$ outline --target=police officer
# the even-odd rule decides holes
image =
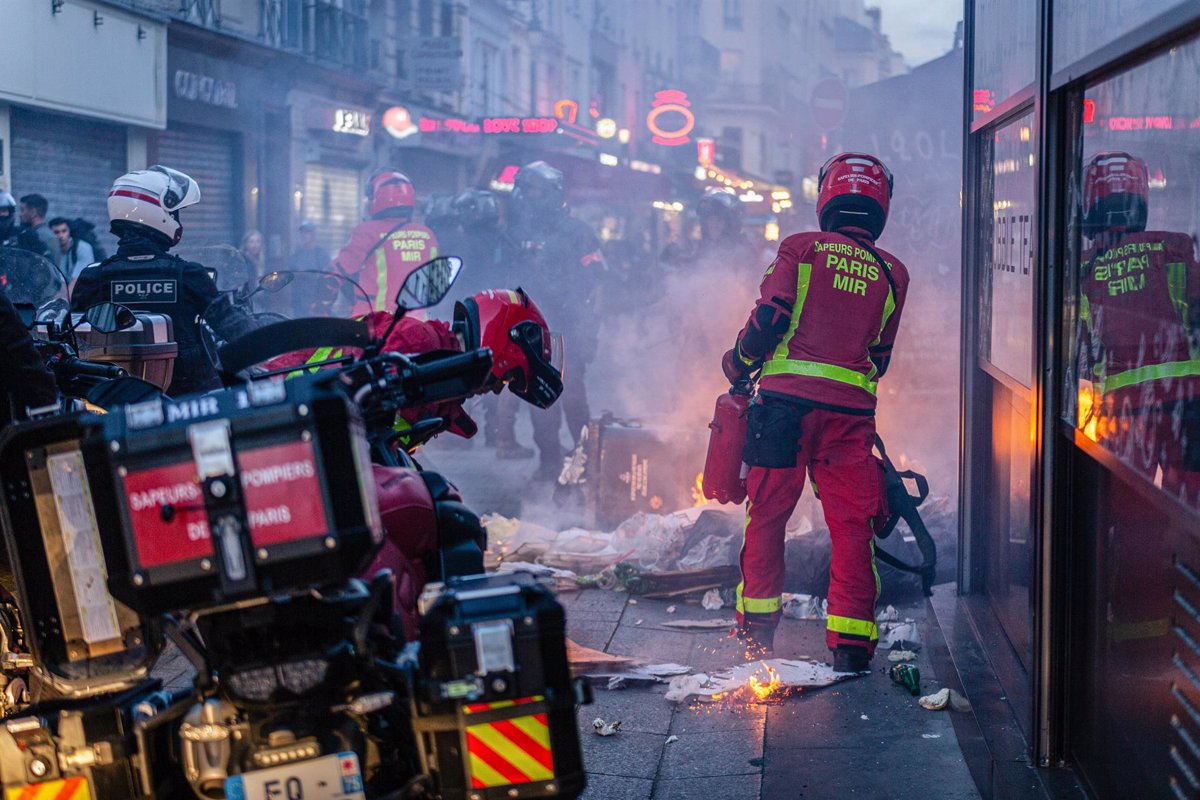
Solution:
[[[460,232],[458,241],[446,250],[462,257],[464,261],[467,280],[462,287],[480,290],[504,285],[505,281],[500,271],[501,247],[501,230],[499,205],[494,192],[481,189],[469,189],[455,198],[453,208]]]
[[[531,410],[535,441],[541,460],[535,477],[554,478],[561,472],[563,455],[560,434],[564,415],[571,435],[576,442],[590,418],[584,380],[587,364],[593,360],[597,347],[597,290],[605,268],[599,240],[588,224],[571,216],[566,201],[565,183],[562,173],[542,160],[520,168],[515,178],[511,204],[511,222],[502,242],[502,261],[506,283],[523,286],[538,295],[550,325],[563,336],[571,363],[564,372],[565,386],[560,402],[549,408]],[[515,445],[512,419],[501,419],[497,431],[497,450],[503,456],[503,447]]]
[[[183,172],[157,165],[121,176],[114,183],[107,199],[112,233],[119,238],[117,253],[99,264],[86,268],[79,276],[72,299],[73,310],[82,311],[99,302],[115,302],[137,310],[170,315],[179,350],[168,394],[179,395],[219,388],[221,383],[205,352],[201,338],[199,319],[218,296],[218,288],[204,266],[167,253],[182,240],[181,210],[200,201],[200,191],[196,182]],[[208,311],[206,319],[225,339],[233,339],[240,330],[241,316],[229,309],[220,312]]]

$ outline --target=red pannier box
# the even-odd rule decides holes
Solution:
[[[357,409],[329,375],[256,382],[218,393],[132,405],[103,418],[85,446],[89,474],[97,476],[97,493],[107,492],[112,501],[97,512],[111,521],[100,529],[118,532],[103,541],[113,595],[146,614],[224,604],[236,600],[343,583],[362,569],[382,539],[368,449]]]

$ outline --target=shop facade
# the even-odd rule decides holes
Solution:
[[[163,20],[98,3],[73,3],[56,8],[51,4],[20,3],[28,7],[7,15],[0,33],[0,49],[13,64],[38,64],[38,69],[12,69],[0,89],[0,187],[18,197],[36,192],[49,200],[49,217],[83,218],[95,224],[103,243],[112,252],[115,242],[107,233],[106,195],[114,179],[130,168],[145,166],[147,132],[165,125],[166,26]],[[40,57],[52,51],[54,58]]]
[[[1200,228],[1200,6],[1171,0],[975,0],[966,6],[961,468],[959,596],[935,602],[957,674],[970,693],[983,736],[974,768],[980,786],[997,794],[1014,779],[1052,791],[1110,797],[1200,797],[1200,330],[1200,273],[1195,238]]]

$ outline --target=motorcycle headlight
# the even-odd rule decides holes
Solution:
[[[244,670],[231,674],[227,679],[228,688],[234,696],[247,700],[258,702],[267,702],[280,688],[294,695],[303,695],[323,683],[330,667],[327,661],[320,659],[306,659],[273,666]]]

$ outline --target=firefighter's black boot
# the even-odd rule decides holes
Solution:
[[[857,673],[870,670],[870,657],[866,649],[862,647],[844,645],[840,645],[833,650],[833,671],[840,673]]]
[[[759,659],[768,658],[773,655],[773,646],[778,620],[770,617],[761,617],[751,614],[745,614],[742,621],[737,628],[736,635],[746,649],[746,654],[749,659]]]

